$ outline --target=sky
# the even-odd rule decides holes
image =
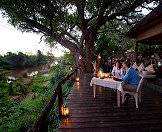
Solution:
[[[40,41],[41,35],[32,33],[27,33],[25,32],[23,33],[19,30],[15,28],[11,25],[7,23],[7,19],[2,17],[1,13],[0,15],[0,54],[2,54],[2,55],[8,52],[12,52],[16,53],[20,51],[24,53],[28,53],[33,54],[37,53],[37,50],[39,50],[43,52],[45,54],[49,51],[51,51],[50,47],[42,41],[41,43]],[[52,51],[53,54],[57,57],[63,55],[64,48],[60,46],[57,46],[57,48],[53,48]]]

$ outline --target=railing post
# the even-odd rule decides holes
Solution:
[[[60,120],[62,116],[62,114],[61,110],[63,103],[63,99],[62,90],[62,86],[60,84],[58,87],[58,101],[59,115]]]

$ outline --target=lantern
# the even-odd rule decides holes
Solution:
[[[76,77],[76,82],[79,82],[80,79],[78,78],[80,77]]]
[[[69,117],[70,113],[69,109],[66,105],[62,105],[61,110],[62,117]]]

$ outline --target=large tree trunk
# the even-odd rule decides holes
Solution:
[[[85,51],[84,66],[84,72],[88,73],[92,73],[93,71],[93,65],[92,65],[94,54],[94,44],[96,36],[97,35],[93,32],[89,32],[85,38],[85,44],[84,42],[85,47]]]
[[[94,43],[96,38],[96,34],[93,32],[89,32],[84,34],[86,34],[86,36],[84,38],[83,42],[83,46],[80,46],[80,49],[76,52],[74,54],[76,61],[76,67],[79,68],[81,73],[92,73],[93,71],[93,63],[92,65],[94,54]]]

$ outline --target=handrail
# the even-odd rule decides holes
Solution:
[[[33,125],[32,128],[28,129],[28,131],[26,132],[43,132],[48,130],[48,123],[47,118],[50,113],[51,109],[52,111],[53,106],[56,101],[57,96],[58,96],[58,100],[59,112],[59,117],[61,117],[61,108],[63,104],[62,88],[62,85],[71,77],[78,71],[76,70],[74,71],[70,74],[65,77],[65,78],[60,81],[59,81],[53,94],[51,98],[47,104],[42,111],[38,118]]]

